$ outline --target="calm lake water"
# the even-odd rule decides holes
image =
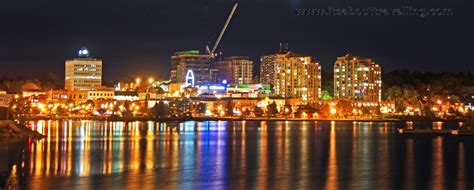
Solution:
[[[15,142],[0,141],[0,190],[9,181],[13,181],[24,189],[68,189],[72,187],[79,189],[252,189],[260,188],[273,189],[467,189],[474,189],[474,137],[430,136],[402,136],[396,134],[396,128],[409,125],[424,127],[453,127],[459,123],[417,123],[361,122],[272,122],[238,121],[166,123],[145,122],[57,121],[39,121],[33,123],[34,128],[48,137],[39,141]]]

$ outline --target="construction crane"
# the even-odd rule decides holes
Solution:
[[[227,27],[230,22],[232,17],[236,10],[238,5],[238,3],[236,3],[233,7],[231,12],[226,21],[223,28],[222,29],[212,49],[212,51],[206,44],[206,51],[209,55],[211,58],[211,59],[215,57],[215,55],[214,53],[222,37],[225,32]]]

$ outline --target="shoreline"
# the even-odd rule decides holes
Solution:
[[[386,118],[372,118],[374,119],[366,118],[362,119],[342,118],[329,118],[307,119],[299,118],[269,117],[246,118],[234,117],[201,117],[179,118],[163,118],[141,117],[128,118],[100,117],[52,117],[54,118],[46,117],[37,117],[33,118],[26,118],[25,120],[29,121],[50,120],[56,121],[69,120],[83,120],[106,121],[122,121],[126,122],[143,121],[168,122],[198,121],[325,121],[348,122],[465,122],[465,120],[454,120],[432,119],[408,119]]]

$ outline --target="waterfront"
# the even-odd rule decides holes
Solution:
[[[244,189],[265,188],[270,189],[313,188],[342,189],[422,189],[426,188],[453,189],[469,189],[474,187],[474,164],[469,160],[474,160],[474,139],[470,137],[442,136],[405,136],[396,134],[396,128],[409,126],[422,127],[454,127],[459,123],[446,123],[365,122],[293,121],[223,121],[167,123],[147,122],[61,121],[32,121],[33,128],[46,135],[44,140],[26,142],[24,146],[3,142],[2,156],[0,160],[2,172],[0,185],[4,185],[12,166],[17,168],[18,180],[23,188],[32,189],[56,189],[76,187],[82,189],[130,188],[143,189],[185,189],[198,188],[223,189],[227,188]],[[16,153],[12,150],[26,148]]]

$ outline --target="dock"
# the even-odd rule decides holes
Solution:
[[[461,136],[465,136],[470,135],[468,136],[474,135],[474,130],[460,130],[440,129],[441,130],[433,129],[404,129],[401,128],[397,129],[398,134],[402,134],[411,135],[409,134],[415,135],[419,135],[417,134],[424,135],[444,135]]]

